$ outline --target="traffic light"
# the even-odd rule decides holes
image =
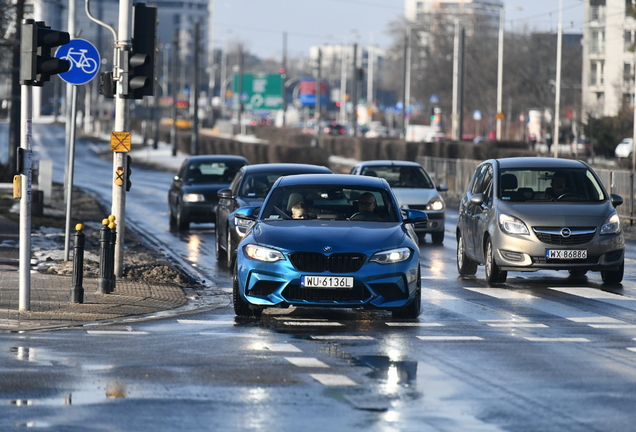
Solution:
[[[21,30],[22,34],[20,44],[20,82],[22,85],[37,86],[43,86],[44,82],[50,81],[50,76],[66,72],[70,69],[70,61],[59,59],[53,56],[52,48],[69,43],[70,39],[69,33],[50,29],[50,27],[46,27],[44,22],[36,22],[32,19],[23,19]]]
[[[278,70],[281,75],[281,76],[284,80],[286,77],[286,68],[284,67],[280,67],[279,70]]]
[[[115,94],[115,85],[113,77],[113,72],[104,72],[100,74],[100,94],[107,98],[114,98]]]
[[[131,172],[132,159],[130,155],[126,155],[126,189],[124,189],[128,192],[131,188],[131,182],[130,178]]]
[[[134,15],[132,47],[132,51],[124,52],[123,57],[124,68],[128,73],[128,79],[123,84],[122,95],[127,98],[132,99],[143,99],[144,96],[150,96],[154,95],[155,83],[155,71],[157,20],[157,8],[149,7],[142,3],[138,3],[134,5]]]
[[[364,81],[364,69],[362,68],[357,68],[357,80],[360,82]]]

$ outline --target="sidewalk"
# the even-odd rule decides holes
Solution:
[[[30,277],[30,311],[19,311],[19,224],[0,215],[0,331],[17,331],[49,329],[124,318],[143,316],[187,306],[190,300],[182,288],[174,284],[151,283],[123,278],[117,280],[114,292],[107,294],[98,293],[98,278],[84,276],[82,286],[84,290],[84,302],[80,304],[70,303],[70,292],[73,282],[72,277],[50,273],[42,273],[31,270]],[[162,145],[157,150],[144,149],[131,152],[132,157],[140,162],[154,165],[169,171],[176,171],[184,156],[172,157],[170,146]],[[3,188],[2,192],[9,192]]]

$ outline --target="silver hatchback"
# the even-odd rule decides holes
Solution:
[[[619,217],[615,208],[624,202],[620,196],[608,193],[592,168],[584,162],[562,159],[540,158],[508,158],[484,161],[476,170],[460,203],[457,229],[457,268],[460,276],[475,275],[478,265],[484,265],[487,282],[493,284],[505,282],[508,271],[566,270],[574,277],[584,276],[588,271],[600,271],[604,282],[610,284],[619,284],[623,279],[625,245]]]

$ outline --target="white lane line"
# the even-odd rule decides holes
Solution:
[[[258,343],[253,345],[252,344],[252,348],[256,350],[268,350],[274,352],[302,352],[302,350],[291,344],[284,343],[276,344]]]
[[[329,368],[330,366],[323,362],[315,358],[307,357],[285,357],[285,359],[294,365],[298,367],[310,367]]]
[[[636,325],[630,324],[588,324],[589,326],[593,328],[606,329],[636,329]]]
[[[569,338],[552,338],[532,337],[524,337],[526,340],[534,342],[590,342],[590,340],[586,338],[575,338],[577,337]]]
[[[150,333],[143,331],[121,331],[114,330],[110,331],[106,330],[88,330],[87,332],[88,334],[99,335],[146,335]]]
[[[532,296],[534,295],[514,291],[506,289],[496,288],[481,288],[465,287],[464,289],[482,294],[499,299],[508,300],[524,300],[524,301],[536,299],[538,297]]]
[[[311,377],[320,383],[326,386],[357,386],[358,384],[354,381],[344,375],[332,374],[310,374]]]
[[[204,336],[215,336],[222,337],[243,338],[259,338],[263,335],[247,334],[234,333],[226,332],[200,332],[197,334]]]
[[[635,301],[636,298],[604,291],[597,289],[590,288],[584,287],[548,287],[549,289],[567,294],[573,295],[589,299],[602,300],[610,300],[631,301]]]
[[[331,335],[329,336],[310,336],[311,339],[318,340],[374,340],[374,338],[370,336],[359,336],[337,335]]]
[[[474,341],[483,340],[483,338],[475,336],[416,336],[418,339],[426,341]]]
[[[579,323],[594,323],[601,324],[599,323],[611,324],[615,324],[624,323],[621,321],[610,317],[602,316],[585,316],[583,317],[571,317],[566,319]]]
[[[511,322],[509,323],[488,323],[487,325],[491,327],[502,328],[547,328],[550,326],[544,325],[546,324],[535,323],[517,323]]]
[[[629,347],[626,349],[634,352],[636,352],[636,347]]]
[[[308,321],[312,322],[321,321],[325,321],[325,322],[329,321],[328,319],[310,318],[296,318],[290,317],[284,316],[286,317],[275,317],[274,319],[278,320],[291,321],[299,321],[297,322]]]
[[[320,322],[314,321],[300,322],[284,321],[283,323],[284,325],[293,326],[315,326],[330,327],[343,326],[343,324],[336,322]]]
[[[384,323],[388,326],[395,327],[442,327],[443,325],[439,323],[430,323],[410,322],[388,322]]]
[[[423,276],[422,275],[421,280],[447,280],[448,278],[449,277],[441,276]]]
[[[186,324],[207,325],[234,325],[236,321],[232,321],[210,320],[202,320],[182,319],[178,319],[178,322],[182,324]]]

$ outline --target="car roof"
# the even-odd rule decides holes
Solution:
[[[246,173],[283,173],[281,174],[302,172],[311,173],[317,173],[330,174],[333,172],[328,168],[323,166],[308,164],[284,163],[269,163],[265,164],[261,164],[247,165],[242,168]]]
[[[421,167],[421,164],[416,162],[399,160],[372,160],[368,161],[365,161],[358,164],[358,166],[384,166],[388,165],[401,166],[408,166]]]
[[[305,185],[323,184],[326,185],[336,185],[358,187],[365,187],[388,188],[388,183],[383,179],[375,177],[361,176],[357,176],[346,174],[331,174],[327,175],[323,174],[300,174],[281,177],[278,181],[278,186]]]
[[[192,156],[188,156],[187,159],[189,161],[235,161],[249,163],[247,159],[243,156],[231,155],[194,155]]]
[[[584,162],[575,160],[556,158],[534,157],[516,157],[512,158],[495,159],[501,168],[540,168],[544,169],[567,168],[587,168],[587,166]]]

